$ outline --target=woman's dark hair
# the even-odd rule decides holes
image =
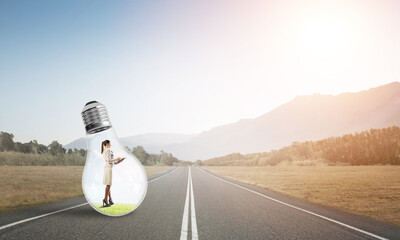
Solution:
[[[102,142],[101,149],[101,153],[102,155],[105,146],[111,142],[109,140],[105,140]]]

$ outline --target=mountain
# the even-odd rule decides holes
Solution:
[[[400,126],[400,82],[394,82],[389,84],[356,93],[345,93],[333,96],[317,94],[297,97],[265,114],[253,119],[248,119],[225,125],[216,127],[201,133],[182,143],[171,144],[163,146],[163,150],[171,153],[180,159],[187,160],[207,159],[235,152],[245,153],[258,152],[263,152],[289,145],[293,142],[298,141],[317,140],[333,136],[340,136],[347,133],[352,133],[373,128],[382,128],[394,125]]]
[[[194,134],[182,134],[162,133],[150,133],[146,134],[138,135],[127,137],[121,138],[121,142],[126,146],[128,146],[132,148],[139,145],[144,147],[147,152],[152,153],[158,153],[163,150],[163,146],[171,144],[178,144],[186,142],[196,135]]]
[[[158,153],[162,150],[162,146],[170,144],[177,144],[182,143],[187,141],[195,135],[193,134],[180,134],[158,133],[150,133],[144,134],[120,138],[120,143],[131,148],[139,145],[143,146],[147,152],[152,153]],[[80,138],[72,142],[63,146],[64,148],[69,149],[75,149],[73,148],[82,149],[80,148],[86,149],[86,138]]]
[[[62,148],[69,149],[75,149],[73,148],[80,149],[86,149],[86,139],[84,138],[80,138],[78,139],[77,139],[72,142],[62,146],[64,147]]]
[[[297,97],[265,114],[253,119],[246,119],[233,123],[216,127],[196,135],[187,134],[145,134],[121,138],[122,143],[130,147],[141,145],[150,153],[157,153],[161,150],[171,153],[180,159],[194,161],[198,159],[203,160],[236,152],[244,154],[258,152],[263,152],[289,145],[296,141],[317,140],[333,136],[340,136],[344,134],[376,128],[383,128],[395,125],[400,126],[400,82],[394,82],[386,85],[354,93],[345,93],[337,95],[323,95],[317,94]],[[85,148],[85,139],[79,139],[63,147],[67,148]]]

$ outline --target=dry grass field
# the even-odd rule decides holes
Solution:
[[[10,210],[24,207],[39,204],[60,200],[81,195],[83,195],[81,184],[81,181],[83,166],[0,166],[0,188],[2,191],[2,195],[0,199],[0,211]],[[146,166],[145,168],[148,176],[161,172],[169,168],[169,166]]]
[[[287,166],[283,167],[275,166],[258,167],[234,166],[201,166],[205,169],[222,176],[261,187],[279,192],[312,202],[337,208],[342,210],[359,214],[400,225],[400,166],[332,166],[294,167]]]

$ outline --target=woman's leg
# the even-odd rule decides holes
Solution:
[[[111,191],[109,187],[109,191],[108,194],[109,200],[111,200],[112,202]]]
[[[105,192],[105,198],[104,199],[107,204],[109,204],[107,197],[108,197],[110,189],[110,185],[106,185]]]

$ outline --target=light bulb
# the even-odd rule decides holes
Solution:
[[[91,206],[100,213],[110,216],[120,216],[125,215],[135,210],[145,198],[148,183],[146,173],[144,168],[138,159],[128,151],[125,146],[121,145],[109,119],[107,111],[104,105],[96,101],[91,101],[86,104],[81,112],[86,131],[87,155],[82,177],[82,188],[86,199]],[[121,162],[109,165],[105,160],[111,157],[114,159],[121,158],[126,158]],[[109,140],[111,145],[103,146],[103,150],[104,154],[101,153],[102,145],[104,140]],[[106,196],[106,186],[110,184],[110,194]],[[113,206],[108,196],[111,195]],[[102,203],[104,199],[106,203]]]

